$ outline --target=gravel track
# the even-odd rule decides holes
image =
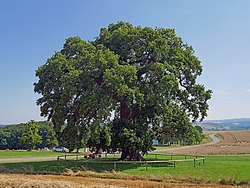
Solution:
[[[212,142],[207,143],[198,145],[184,146],[177,148],[162,149],[153,151],[153,153],[166,152],[176,151],[190,148],[194,148],[203,146],[216,144],[220,142],[221,141],[217,138],[219,137],[216,137],[216,134],[209,134],[210,138],[211,136]]]

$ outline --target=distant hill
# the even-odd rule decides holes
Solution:
[[[0,124],[0,128],[2,128],[10,126],[15,126],[18,125],[16,126],[21,125],[24,123],[19,123],[21,124]]]
[[[0,127],[5,127],[7,125],[0,124]]]
[[[5,124],[0,124],[0,128],[4,128],[5,126],[5,128],[10,127],[8,128],[12,127],[10,128],[14,127],[18,127],[26,125],[28,123],[19,123],[17,124],[9,124],[5,125],[7,124],[3,125]],[[47,126],[52,126],[52,123],[47,121],[36,121],[35,123],[40,126],[42,127]]]
[[[209,130],[250,130],[250,118],[236,118],[238,119],[233,119],[215,120],[206,120],[201,123],[199,123],[204,129]]]

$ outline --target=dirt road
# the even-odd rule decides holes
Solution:
[[[181,150],[186,149],[199,147],[203,146],[216,144],[220,142],[221,141],[217,138],[219,137],[216,137],[216,134],[209,134],[210,138],[211,136],[212,142],[204,144],[196,145],[187,146],[183,146],[178,148],[174,148],[164,149],[152,151],[155,153],[164,152],[168,152]]]
[[[2,158],[4,159],[0,158],[0,163],[7,163],[22,162],[27,162],[44,161],[55,160],[58,158],[54,156],[55,157],[42,157],[26,158]]]

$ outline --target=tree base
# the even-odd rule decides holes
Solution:
[[[123,161],[145,161],[145,160],[142,155],[141,156],[140,150],[136,149],[132,149],[124,148],[122,151],[121,158],[117,159]]]

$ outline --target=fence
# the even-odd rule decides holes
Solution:
[[[82,155],[68,155],[58,156],[57,159],[58,165],[62,165],[60,163],[60,161],[64,161],[64,165],[67,166],[67,162],[74,162],[75,166],[80,161],[81,163],[85,163],[86,168],[88,164],[113,164],[113,169],[116,170],[117,170],[117,165],[120,164],[145,164],[146,171],[148,169],[148,165],[150,164],[161,163],[171,164],[175,170],[176,166],[176,164],[182,162],[188,162],[193,161],[193,167],[196,167],[197,164],[195,163],[198,161],[202,161],[202,164],[205,165],[205,158],[204,156],[196,155],[176,155],[156,154],[149,154],[151,155],[155,155],[155,159],[157,159],[153,161],[146,160],[144,161],[112,161],[90,160],[84,159],[86,160],[80,160],[80,159],[85,157]],[[156,160],[158,159],[159,156],[169,156],[170,158],[170,160]],[[185,157],[182,159],[173,159],[174,157]]]

